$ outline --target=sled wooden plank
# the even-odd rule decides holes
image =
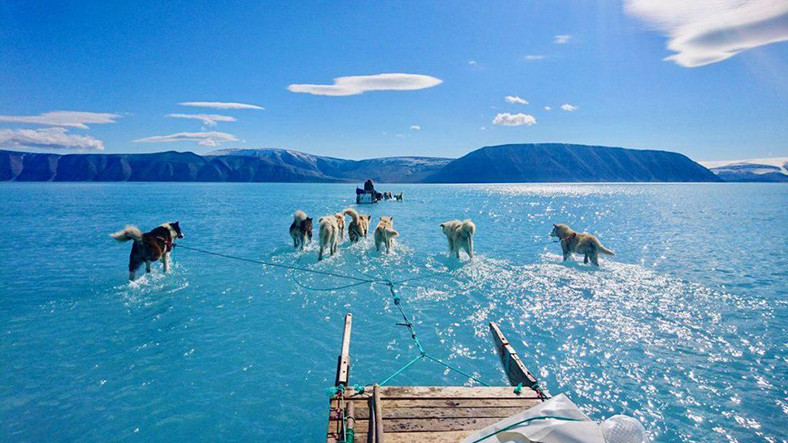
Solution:
[[[349,354],[352,323],[352,313],[347,313],[345,318],[342,343],[341,350],[338,361],[336,378],[335,382],[335,386],[347,386],[349,380],[350,360]]]
[[[515,386],[521,383],[525,387],[531,387],[536,385],[537,380],[524,365],[516,351],[510,344],[496,323],[490,321],[489,326],[498,352],[506,374],[511,384]]]

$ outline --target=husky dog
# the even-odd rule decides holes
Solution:
[[[460,249],[464,249],[471,259],[473,256],[473,235],[475,234],[476,226],[469,218],[463,221],[457,220],[453,220],[440,224],[441,228],[448,240],[450,256],[451,255],[459,259]]]
[[[563,253],[563,260],[566,261],[572,253],[584,254],[584,263],[588,263],[589,259],[593,265],[599,266],[598,257],[600,253],[612,256],[616,254],[612,250],[605,248],[597,238],[592,235],[585,233],[578,233],[565,224],[554,224],[550,236],[559,238],[560,240]]]
[[[349,215],[352,219],[348,226],[348,235],[351,242],[354,243],[358,242],[362,237],[366,238],[368,233],[370,219],[370,215],[359,215],[353,208],[348,208],[343,211],[343,215]]]
[[[400,192],[396,194],[394,194],[395,201],[403,201],[403,194],[404,193]]]
[[[294,248],[304,249],[306,242],[311,243],[312,239],[313,219],[309,217],[301,210],[297,210],[293,216],[293,221],[289,229],[289,233],[293,240]]]
[[[393,229],[393,217],[387,216],[382,216],[376,228],[374,235],[376,250],[379,251],[381,246],[385,244],[386,253],[389,253],[392,245],[393,239],[399,236],[399,233]]]
[[[389,200],[393,198],[393,196],[391,192],[389,191],[385,191],[383,194],[383,196],[385,200]]]
[[[169,271],[170,254],[173,248],[173,239],[178,238],[185,238],[177,222],[165,223],[146,233],[142,233],[140,229],[132,225],[127,225],[124,229],[109,235],[120,242],[134,240],[129,259],[129,281],[135,280],[137,270],[144,261],[146,265],[146,274],[151,272],[151,262],[161,260],[165,274]]]
[[[322,260],[324,249],[328,247],[330,255],[334,255],[338,246],[339,236],[339,227],[338,227],[336,214],[319,218],[319,252],[318,261]]]
[[[339,232],[339,241],[344,240],[345,221],[344,217],[344,213],[340,212],[341,213],[337,213],[333,216],[336,218],[337,225]]]

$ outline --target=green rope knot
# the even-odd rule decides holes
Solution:
[[[354,385],[353,387],[354,391],[358,394],[363,394],[365,391],[365,387],[360,385]]]
[[[514,394],[519,395],[520,395],[523,386],[522,383],[519,383],[514,389]]]
[[[335,386],[327,388],[326,390],[330,398],[342,392],[344,392],[345,388],[343,385],[337,385],[339,386]]]

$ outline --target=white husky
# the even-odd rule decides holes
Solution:
[[[336,215],[331,215],[329,216],[321,217],[319,220],[319,254],[318,259],[319,261],[323,259],[323,253],[325,248],[328,247],[330,255],[334,255],[338,245],[340,233],[340,228],[339,228]]]
[[[469,257],[473,258],[473,238],[476,228],[475,224],[469,219],[463,221],[457,220],[446,221],[440,225],[448,240],[449,245],[450,255],[459,258],[459,253],[461,248],[465,250]]]
[[[381,245],[385,245],[386,253],[389,253],[392,245],[393,239],[399,236],[399,233],[393,229],[393,217],[387,216],[382,216],[376,228],[374,235],[376,250],[380,250]]]

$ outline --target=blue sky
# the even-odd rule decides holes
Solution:
[[[401,155],[460,156],[481,146],[508,143],[559,142],[674,150],[701,161],[788,155],[788,2],[757,0],[744,5],[734,0],[684,2],[676,0],[630,0],[620,1],[414,2],[92,2],[3,2],[0,7],[0,148],[65,152],[152,152],[172,149],[202,153],[221,148],[276,147],[349,158]],[[394,73],[408,76],[351,78],[341,87],[318,88],[303,85],[332,85],[335,78]],[[226,103],[221,106],[183,106],[187,102]],[[264,109],[239,109],[227,103],[250,104]]]

